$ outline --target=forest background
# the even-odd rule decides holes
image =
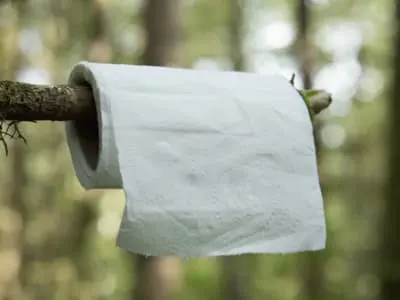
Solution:
[[[319,169],[328,228],[327,249],[319,252],[284,255],[247,255],[235,257],[180,260],[174,257],[146,259],[126,252],[116,247],[115,240],[124,206],[123,191],[84,191],[75,177],[65,140],[64,125],[56,122],[28,123],[20,127],[28,139],[28,147],[20,142],[10,142],[10,156],[0,155],[0,299],[15,300],[33,299],[194,300],[273,300],[400,299],[400,241],[396,233],[400,226],[397,216],[400,209],[400,1],[386,0],[146,0],[57,0],[0,0],[0,80],[14,80],[38,84],[65,84],[71,67],[79,61],[156,65],[200,69],[245,71],[266,74],[275,73],[290,78],[292,73],[296,73],[296,87],[322,88],[332,92],[334,103],[319,116],[316,131]]]

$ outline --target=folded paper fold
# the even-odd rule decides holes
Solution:
[[[299,95],[285,78],[237,72],[212,72],[156,67],[79,62],[71,71],[68,83],[78,85],[87,84],[92,87],[97,109],[99,137],[90,139],[81,135],[81,124],[70,122],[66,125],[67,139],[74,167],[79,181],[87,189],[123,188],[126,196],[126,204],[116,244],[129,251],[145,255],[174,255],[186,257],[232,255],[248,253],[284,253],[324,249],[326,236],[322,194],[320,190],[311,122],[306,107]]]

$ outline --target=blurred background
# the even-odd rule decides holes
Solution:
[[[122,191],[84,191],[75,176],[65,140],[63,124],[50,122],[23,124],[21,129],[28,140],[28,147],[21,142],[10,142],[10,156],[0,155],[0,299],[15,300],[33,299],[194,300],[271,300],[400,299],[400,222],[396,219],[400,211],[400,40],[397,33],[400,28],[400,1],[389,0],[127,0],[0,0],[0,80],[8,79],[38,84],[64,84],[72,66],[80,60],[117,63],[156,65],[215,70],[233,70],[282,75],[289,78],[296,73],[296,87],[324,88],[333,94],[334,103],[319,116],[316,131],[320,177],[324,195],[328,231],[327,250],[318,252],[283,255],[247,255],[235,257],[181,260],[171,257],[145,259],[116,248],[115,241],[125,201]]]

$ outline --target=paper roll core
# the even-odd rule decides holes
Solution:
[[[70,129],[75,136],[80,149],[81,149],[82,157],[90,168],[95,171],[98,165],[100,153],[100,147],[99,124],[97,118],[92,118],[90,119],[74,120],[70,122]],[[74,73],[78,75],[70,77],[72,78],[70,83],[74,86],[85,86],[91,88],[93,93],[93,89],[91,83],[84,78],[82,73]],[[98,116],[97,107],[95,104],[96,114]],[[92,97],[95,97],[94,93]]]
[[[99,125],[97,117],[94,117],[89,119],[81,119],[72,121],[71,128],[76,136],[78,142],[82,151],[82,153],[89,166],[95,171],[98,165],[100,153],[100,146]],[[91,88],[90,84],[86,81],[77,83],[77,85],[82,86],[86,86]],[[96,116],[97,114],[97,107],[96,109]]]
[[[82,120],[74,120],[66,123],[66,129],[67,141],[69,146],[74,167],[77,177],[84,188],[89,189],[99,188],[104,189],[117,189],[122,188],[122,181],[116,155],[113,131],[111,129],[111,118],[110,109],[107,104],[108,102],[107,93],[100,87],[104,86],[101,77],[94,73],[87,62],[81,62],[73,67],[68,80],[69,84],[73,86],[87,86],[91,88],[95,105],[96,113],[94,118]]]
[[[94,170],[95,170],[98,164],[100,146],[99,131],[97,119],[94,118],[90,120],[79,120],[73,121],[72,127],[75,132],[79,144],[82,149],[82,152],[89,166]],[[87,126],[90,126],[89,131]],[[92,155],[88,155],[89,152]]]

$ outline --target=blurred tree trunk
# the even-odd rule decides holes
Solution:
[[[18,272],[18,268],[19,254],[17,246],[19,238],[20,227],[17,221],[19,218],[19,214],[16,214],[10,207],[8,199],[9,193],[6,188],[9,184],[12,178],[5,179],[7,178],[0,178],[0,210],[1,214],[0,225],[0,267],[0,293],[0,299],[10,299],[14,287],[17,283],[16,273]],[[6,50],[6,47],[9,42],[9,38],[7,38],[7,29],[10,34],[10,28],[4,27],[0,28],[0,34],[3,38],[0,41],[0,57],[4,63],[0,65],[0,80],[8,78],[12,75],[9,71],[10,60],[11,60]],[[7,169],[12,168],[9,165],[10,161],[8,159],[8,163],[0,165],[2,174],[6,174]],[[4,14],[5,3],[0,3],[0,14]],[[6,263],[11,261],[11,265]]]
[[[243,41],[245,33],[244,0],[229,0],[228,30],[229,34],[230,43],[229,47],[230,55],[230,59],[233,66],[233,70],[238,71],[245,71],[246,67],[245,56],[243,52]]]
[[[181,29],[181,14],[181,0],[148,0],[144,2],[143,17],[143,24],[145,29],[146,41],[146,46],[142,58],[142,63],[145,65],[160,66],[166,66],[172,63],[175,59],[177,46],[178,46]]]
[[[400,220],[399,216],[400,208],[400,114],[400,18],[400,1],[395,1],[395,18],[393,24],[394,38],[393,55],[394,59],[393,64],[392,94],[389,102],[388,117],[389,131],[388,142],[390,143],[388,147],[388,173],[385,194],[386,198],[383,217],[380,251],[381,251],[381,270],[380,274],[381,286],[381,299],[384,300],[400,299],[400,239],[398,233],[400,229]]]
[[[77,279],[81,286],[87,286],[89,290],[96,276],[95,259],[91,250],[90,243],[90,228],[96,221],[98,217],[97,212],[97,199],[98,194],[91,192],[84,192],[88,194],[82,196],[89,198],[81,201],[74,201],[73,216],[69,217],[73,220],[69,222],[70,229],[66,231],[64,238],[70,240],[72,243],[69,253],[77,270]],[[89,0],[82,3],[84,12],[87,14],[87,30],[84,34],[83,40],[87,42],[85,51],[87,59],[92,62],[109,63],[112,57],[112,49],[110,49],[109,42],[107,36],[108,23],[106,19],[106,13],[102,2],[98,0]],[[84,291],[86,296],[92,296],[96,295],[96,291]],[[81,295],[73,295],[79,300]]]
[[[143,65],[162,66],[166,66],[170,64],[174,61],[174,57],[179,40],[180,30],[180,20],[181,0],[148,0],[144,2],[143,15],[143,22],[146,38],[146,46],[141,61]],[[163,270],[167,265],[167,258],[161,257],[147,257],[137,254],[134,258],[135,262],[137,279],[133,296],[133,300],[162,300],[170,298],[171,288],[167,277],[168,273]]]
[[[39,147],[34,145],[28,149],[22,143],[13,143],[11,153],[9,204],[12,209],[18,214],[21,221],[20,230],[16,234],[16,247],[20,255],[19,262],[18,277],[13,286],[8,289],[7,299],[55,299],[61,295],[70,299],[91,298],[99,292],[91,286],[96,275],[93,260],[93,256],[90,250],[90,229],[96,218],[96,210],[93,204],[93,194],[77,201],[68,197],[65,184],[67,175],[65,171],[64,161],[59,154],[64,142],[61,130],[54,133],[55,125],[43,124],[42,131],[31,140],[40,140]],[[104,39],[105,33],[104,14],[98,0],[89,0],[83,8],[88,14],[90,26],[85,38],[89,45],[87,55],[91,60],[104,61],[104,55],[98,51],[93,54],[93,46],[97,45],[99,40]],[[43,167],[48,177],[48,182],[39,179],[30,170],[31,166],[40,156],[42,150],[47,151],[53,161],[44,163]],[[18,1],[14,6],[18,16],[16,32],[20,31],[29,15],[29,1]],[[25,61],[30,61],[16,48],[13,68],[14,72],[25,67]],[[65,272],[70,269],[75,275],[68,278],[62,285],[59,281],[59,272]],[[58,49],[53,49],[57,57]],[[46,132],[46,128],[54,129]]]
[[[89,42],[88,52],[87,57],[89,61],[103,63],[110,63],[112,59],[113,54],[108,38],[108,26],[103,2],[99,0],[89,0],[87,11],[90,17],[87,35]]]
[[[310,41],[310,33],[311,17],[310,9],[311,1],[305,0],[299,0],[296,9],[297,29],[298,27],[296,46],[295,50],[300,64],[301,71],[303,78],[303,85],[306,90],[312,88],[312,79],[315,60],[312,45]],[[302,273],[301,277],[302,283],[302,293],[301,298],[312,300],[319,299],[323,299],[324,293],[324,281],[323,262],[322,257],[323,253],[317,252],[312,252],[308,253],[301,253],[298,255],[301,262]],[[323,152],[322,154],[319,137],[320,124],[317,119],[314,128],[314,134],[318,163],[322,160]],[[324,184],[321,180],[321,186],[323,192],[324,190]]]
[[[248,282],[250,269],[249,271],[248,259],[250,259],[249,255],[239,255],[237,256],[224,256],[220,258],[221,266],[221,284],[222,299],[229,300],[245,300],[249,299],[249,293],[250,283]],[[244,25],[245,21],[244,14],[244,1],[240,0],[228,0],[229,4],[228,26],[229,41],[229,55],[233,70],[238,71],[245,71],[246,67],[245,58],[243,51]]]
[[[24,200],[29,180],[26,167],[27,156],[21,144],[16,142],[13,146],[12,156],[10,168],[10,186],[8,204],[13,211],[18,215],[21,223],[19,227],[19,231],[15,233],[15,249],[19,254],[19,266],[16,279],[6,295],[5,299],[13,299],[29,297],[26,292],[25,288],[28,284],[28,267],[31,262],[28,254],[29,250],[26,244],[26,228],[27,220],[30,216],[26,203]],[[26,1],[21,1],[14,4],[17,20],[15,27],[15,30],[18,34],[26,16]],[[23,64],[22,55],[17,47],[15,47],[14,57],[12,58],[11,73],[9,75],[14,77]]]
[[[304,88],[307,89],[312,88],[312,76],[314,64],[314,60],[312,54],[311,48],[311,44],[309,40],[311,19],[311,15],[309,7],[311,5],[309,0],[298,0],[296,15],[297,23],[297,29],[296,54],[298,58],[300,64],[301,70],[303,76],[303,80]]]

